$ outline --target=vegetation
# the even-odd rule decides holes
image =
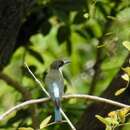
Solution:
[[[65,94],[87,94],[99,96],[127,104],[129,104],[130,95],[130,87],[129,83],[130,71],[129,65],[130,37],[130,0],[47,0],[38,0],[33,2],[21,0],[21,3],[10,0],[10,3],[3,0],[0,0],[0,12],[6,10],[11,14],[5,13],[4,15],[0,14],[0,17],[4,18],[0,21],[0,27],[5,29],[0,31],[0,89],[1,87],[0,96],[0,114],[4,113],[8,109],[27,100],[47,97],[45,94],[29,72],[25,65],[26,62],[30,69],[43,85],[44,87],[44,80],[50,64],[56,59],[64,58],[66,59],[70,59],[71,64],[66,66],[63,70],[63,73],[65,81]],[[71,121],[73,125],[75,125],[77,130],[113,130],[118,129],[129,130],[129,108],[124,108],[120,109],[109,104],[92,102],[76,98],[70,98],[72,99],[62,101],[62,107],[65,113]],[[0,121],[0,130],[15,130],[19,128],[19,130],[30,130],[37,129],[41,126],[42,129],[51,130],[51,129],[58,130],[64,130],[71,129],[67,123],[55,124],[50,125],[45,128],[42,128],[49,123],[54,121],[53,108],[52,102],[48,102],[44,103],[34,104],[22,108],[8,115],[5,119]],[[10,10],[13,9],[17,11],[15,18]],[[3,27],[5,22],[6,28]],[[10,8],[14,6],[16,8]]]

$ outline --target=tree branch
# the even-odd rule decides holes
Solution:
[[[8,85],[12,85],[10,86],[12,87],[20,93],[22,94],[25,100],[31,99],[31,93],[23,86],[16,81],[11,78],[7,75],[3,73],[0,73],[0,79],[4,80]]]
[[[29,89],[27,89],[16,81],[11,78],[7,75],[3,73],[0,73],[0,79],[4,80],[8,85],[11,85],[11,87],[18,91],[22,96],[23,96],[24,100],[30,100],[32,97],[31,93],[27,90]],[[32,123],[34,128],[37,128],[39,126],[38,121],[36,117],[36,112],[35,105],[30,108],[30,112],[32,117]]]
[[[124,104],[119,102],[104,98],[96,96],[89,95],[85,94],[70,94],[68,95],[64,95],[63,98],[64,99],[76,98],[81,99],[89,100],[99,102],[110,104],[115,106],[123,108],[121,107],[130,107],[130,105]],[[0,115],[0,120],[2,120],[7,116],[13,112],[28,105],[36,104],[39,103],[43,103],[47,102],[52,98],[48,97],[47,98],[35,99],[29,100],[15,106],[8,110],[4,113]]]

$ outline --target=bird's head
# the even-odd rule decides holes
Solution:
[[[57,60],[53,62],[50,66],[51,69],[58,69],[66,64],[70,63],[70,61],[68,60]]]

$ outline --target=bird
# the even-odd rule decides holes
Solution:
[[[53,62],[52,63],[50,66],[50,68],[45,78],[45,84],[47,87],[47,89],[54,104],[54,113],[55,117],[54,121],[56,122],[60,122],[62,121],[62,117],[60,112],[61,102],[62,96],[64,93],[64,80],[61,69],[64,65],[70,63],[70,61],[68,60],[63,60],[57,59],[59,60],[56,60]]]

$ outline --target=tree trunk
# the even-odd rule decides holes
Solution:
[[[4,66],[8,63],[13,51],[16,41],[17,35],[19,31],[23,19],[22,19],[25,14],[28,8],[29,9],[31,7],[32,3],[33,0],[32,1],[28,0],[0,0],[0,70],[2,70]]]

